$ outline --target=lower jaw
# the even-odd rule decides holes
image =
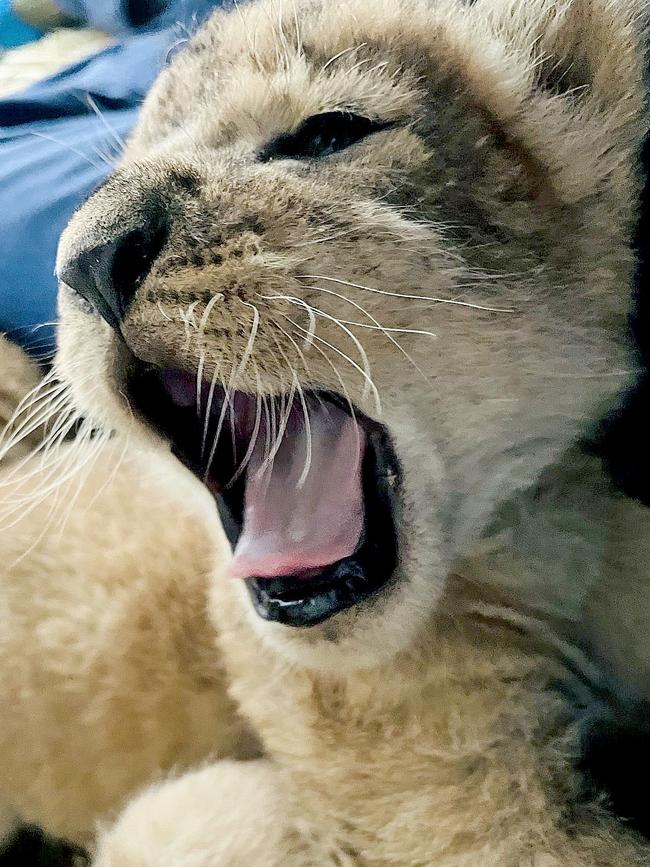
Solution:
[[[262,619],[286,626],[302,628],[315,626],[327,620],[336,614],[360,604],[383,590],[389,582],[382,579],[373,582],[354,559],[350,558],[332,565],[316,579],[307,579],[289,577],[273,579],[247,578],[245,583],[255,610]]]
[[[290,575],[273,578],[251,577],[244,580],[255,611],[263,620],[294,628],[307,628],[316,626],[344,611],[365,604],[382,592],[390,591],[398,561],[397,531],[400,470],[389,438],[383,426],[375,425],[366,431],[368,446],[363,464],[363,485],[365,493],[365,516],[364,533],[358,548],[353,555],[324,567],[315,575],[308,577]],[[233,546],[236,541],[239,528],[222,496],[216,495],[223,521]]]

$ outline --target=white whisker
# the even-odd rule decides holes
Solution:
[[[329,59],[326,63],[322,66],[320,71],[323,72],[332,64],[337,60],[348,54],[358,51],[368,43],[364,42],[358,45],[349,47],[340,51]]]
[[[261,388],[258,369],[255,365],[255,371],[257,384],[256,403],[256,413],[254,425],[246,452],[244,457],[231,478],[224,488],[230,488],[243,473],[251,459],[257,443],[261,421]]]
[[[253,305],[247,302],[241,301],[244,306],[250,307],[253,311],[253,321],[251,325],[251,329],[245,350],[237,368],[233,367],[229,380],[216,431],[204,474],[204,481],[206,481],[216,452],[224,421],[226,409],[230,405],[232,390],[236,385],[239,378],[244,371],[252,353],[258,330],[260,317],[258,309]],[[234,410],[230,407],[231,419],[231,423],[234,424],[234,420],[233,416]]]
[[[488,312],[501,313],[511,313],[516,312],[511,308],[502,308],[492,307],[451,299],[446,299],[437,297],[393,292],[375,288],[337,278],[320,275],[301,274],[303,275],[296,275],[296,279],[324,280],[383,295],[409,300],[417,300],[426,301],[434,303],[447,304],[476,309]]]
[[[201,450],[201,461],[204,458],[210,420],[210,416],[216,385],[220,370],[221,364],[220,360],[215,366],[211,380],[209,389],[203,428]]]
[[[313,339],[318,342],[326,346],[348,362],[352,367],[360,373],[368,387],[372,392],[374,397],[377,413],[381,415],[381,401],[376,386],[365,370],[356,362],[345,353],[322,338],[314,334]],[[281,313],[279,315],[300,331],[304,333],[306,330],[299,325],[289,317]]]
[[[300,477],[297,483],[298,490],[303,487],[307,478],[312,462],[312,433],[308,410],[303,390],[296,376],[295,382],[302,407],[305,424],[305,432],[306,454],[305,463]]]
[[[224,399],[221,406],[216,430],[209,455],[207,460],[203,478],[204,483],[207,482],[213,460],[214,460],[227,410],[230,402],[230,398],[235,371],[233,367],[228,385],[225,388]]]
[[[63,141],[54,137],[39,132],[31,131],[29,134],[35,137],[43,139],[51,142],[70,151],[104,174],[107,166],[110,170],[114,168],[111,162],[107,162],[103,159],[103,163],[98,163],[91,159],[85,154],[83,152]]]
[[[160,301],[156,301],[159,311],[163,317],[165,319],[170,322],[173,322],[173,320],[164,310]]]
[[[436,334],[429,331],[416,329],[390,328],[385,327],[365,308],[352,299],[348,298],[342,294],[319,286],[313,286],[312,288],[340,299],[352,305],[369,318],[374,325],[346,320],[338,320],[343,323],[372,330],[377,330],[384,333],[388,339],[409,362],[428,384],[429,379],[412,357],[392,335],[392,333],[404,333],[416,335],[429,336],[436,339]],[[315,312],[321,313],[323,312],[314,307]]]
[[[90,94],[86,92],[85,97],[86,103],[92,110],[100,120],[102,124],[113,140],[117,147],[117,153],[120,154],[124,151],[126,144],[124,140],[109,123],[105,117],[104,113],[99,108],[96,102]]]
[[[271,439],[274,444],[259,471],[260,477],[264,473],[269,466],[272,466],[274,459],[278,452],[289,420],[295,397],[296,385],[297,381],[294,380],[286,400],[286,412],[284,408],[285,395],[282,396],[283,404],[280,416],[279,423],[275,413],[272,413],[272,432]],[[276,406],[276,402],[271,399],[275,411]]]
[[[319,315],[331,321],[339,327],[348,335],[355,345],[359,353],[363,367],[364,378],[365,382],[364,387],[364,398],[370,388],[374,393],[377,404],[377,411],[381,413],[379,396],[371,376],[369,359],[362,344],[354,334],[344,325],[337,319],[322,311],[318,311]],[[289,303],[300,306],[310,311],[312,315],[316,314],[315,308],[311,307],[305,301],[294,296],[277,296]],[[312,342],[314,338],[312,334]],[[334,349],[336,348],[330,345]]]

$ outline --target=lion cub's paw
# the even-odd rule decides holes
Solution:
[[[114,824],[100,835],[93,867],[232,867],[302,867],[324,863],[313,859],[291,841],[282,776],[272,764],[262,760],[246,762],[221,761],[171,780],[151,786],[133,800]]]

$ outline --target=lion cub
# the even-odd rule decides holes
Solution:
[[[648,822],[647,805],[611,786],[618,730],[642,731],[650,687],[648,628],[650,531],[647,510],[616,492],[590,442],[639,367],[629,336],[639,146],[645,130],[644,6],[630,0],[347,0],[262,1],[215,14],[160,76],[117,171],[72,219],[59,251],[61,334],[57,371],[80,413],[104,430],[116,429],[135,446],[170,450],[214,498],[234,554],[214,558],[209,609],[232,697],[260,740],[262,757],[246,762],[223,759],[144,791],[98,841],[96,867],[353,865],[360,867],[650,864],[650,849],[636,830]],[[162,624],[174,616],[161,601],[156,615]],[[176,512],[165,504],[170,529]]]

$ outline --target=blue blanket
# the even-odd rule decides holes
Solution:
[[[167,4],[156,0],[97,2],[90,0],[58,0],[62,10],[77,20],[118,35],[118,40],[106,49],[15,96],[0,100],[0,330],[39,356],[45,357],[55,345],[56,283],[53,272],[58,238],[73,212],[108,173],[120,149],[120,143],[134,125],[142,100],[172,48],[221,0],[173,0]]]

